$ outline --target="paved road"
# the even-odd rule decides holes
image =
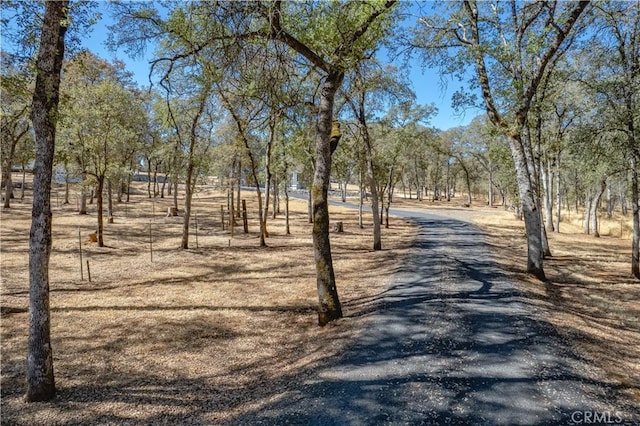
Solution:
[[[614,424],[636,424],[629,418],[616,417],[617,408],[608,402],[615,401],[615,390],[590,378],[580,359],[519,295],[515,288],[498,270],[492,260],[482,232],[470,223],[439,216],[395,211],[397,215],[414,218],[420,227],[419,239],[401,270],[382,297],[381,306],[367,330],[340,356],[317,368],[304,383],[292,384],[275,403],[234,420],[236,424],[361,425],[389,424],[460,425],[526,425],[585,424],[585,418],[592,419],[594,410],[602,421],[606,411]]]

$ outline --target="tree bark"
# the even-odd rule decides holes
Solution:
[[[527,238],[527,271],[541,280],[546,280],[543,268],[543,263],[544,251],[542,241],[542,226],[541,217],[536,199],[537,195],[534,187],[532,183],[523,148],[521,139],[519,135],[512,135],[509,139],[509,144],[514,162],[516,171],[518,187],[521,200]]]
[[[167,174],[169,173],[165,173],[165,176],[163,177],[162,184],[160,191],[160,198],[163,199],[165,198],[165,193],[167,180],[169,175]]]
[[[358,217],[358,221],[360,229],[364,229],[363,218],[363,211],[364,193],[365,189],[363,173],[362,167],[360,167],[359,180],[359,196]]]
[[[467,203],[470,207],[471,206],[472,202],[472,195],[471,180],[469,171],[463,161],[459,158],[458,160],[462,168],[465,175],[465,181],[467,188]]]
[[[65,170],[65,186],[64,199],[64,203],[62,204],[69,204],[70,185],[69,178],[68,165],[66,161],[65,162],[64,166]]]
[[[97,199],[97,214],[98,228],[97,232],[98,246],[100,247],[104,247],[104,243],[103,232],[104,228],[103,207],[103,197],[104,181],[105,177],[100,175],[97,179],[97,187],[96,191]]]
[[[173,189],[173,195],[172,193],[173,201],[173,206],[176,212],[177,210],[178,212],[178,182],[177,177],[174,176]]]
[[[286,235],[290,235],[289,204],[288,179],[287,181],[285,181],[284,191],[285,203],[285,231]],[[286,172],[286,166],[285,168],[285,174]]]
[[[113,222],[113,194],[111,180],[107,180],[107,214],[108,222],[111,223]]]
[[[230,101],[225,95],[223,91],[219,89],[219,93],[227,109],[232,116],[244,145],[250,161],[250,166],[253,179],[256,186],[256,190],[258,201],[258,214],[260,226],[260,247],[266,247],[265,234],[266,230],[263,224],[263,206],[262,193],[259,184],[257,166],[251,147],[250,142],[247,137],[245,130],[245,127],[241,119],[237,114]],[[268,196],[267,198],[267,207],[268,205]]]
[[[488,176],[488,205],[489,207],[493,207],[494,201],[493,180],[494,182],[493,175],[492,165],[490,163],[489,167]]]
[[[562,206],[561,195],[561,185],[560,162],[560,155],[558,155],[556,159],[556,214],[554,232],[560,233],[561,210]]]
[[[78,214],[81,215],[86,215],[87,213],[87,195],[85,187],[81,188],[80,201],[79,211]]]
[[[160,162],[156,160],[154,169],[153,180],[153,195],[154,199],[159,193],[158,187],[157,176],[159,164]]]
[[[242,169],[241,160],[238,160],[238,166],[236,182],[237,184],[237,190],[236,209],[239,219],[241,216],[241,210],[242,212],[241,203],[241,185]]]
[[[548,229],[552,232],[554,231],[553,214],[553,172],[551,169],[551,165],[548,159],[540,161],[541,168],[540,173],[542,179],[544,212],[545,228]]]
[[[638,168],[638,156],[632,153],[631,160],[632,186],[632,217],[633,225],[632,248],[632,273],[636,278],[640,279],[640,193],[639,195],[640,187]]]
[[[536,190],[537,182],[529,167],[533,168],[531,146],[525,144],[522,138],[532,100],[538,89],[548,66],[561,54],[560,48],[577,20],[589,3],[585,1],[577,2],[569,12],[564,23],[553,27],[557,34],[552,43],[537,60],[530,76],[525,81],[521,63],[506,62],[502,64],[514,68],[513,82],[521,86],[522,90],[515,109],[515,118],[516,132],[505,120],[494,99],[486,63],[483,45],[484,40],[481,40],[481,18],[475,1],[464,0],[463,5],[464,14],[469,18],[470,28],[468,45],[475,61],[477,75],[487,114],[491,122],[509,137],[509,143],[516,170],[518,185],[524,214],[528,248],[527,271],[541,280],[545,280],[543,265],[542,228],[541,215],[538,210],[539,198]],[[514,48],[521,58],[525,51],[524,46],[518,43],[525,38],[517,38],[518,42]],[[527,28],[514,19],[517,31]]]
[[[307,192],[308,196],[307,202],[308,212],[308,223],[313,223],[313,205],[312,192],[310,188]]]
[[[593,200],[593,198],[590,194],[586,199],[585,204],[585,209],[583,221],[583,230],[585,234],[589,234],[590,232],[590,227],[589,225],[591,221],[590,218],[591,213],[592,209],[591,208]]]
[[[51,400],[56,394],[50,334],[49,279],[48,273],[52,242],[51,228],[52,218],[50,199],[59,97],[60,73],[64,56],[64,38],[67,27],[68,1],[46,2],[45,12],[36,67],[37,73],[33,99],[31,117],[35,133],[36,158],[34,168],[32,221],[29,240],[29,331],[26,368],[26,400],[30,402]]]
[[[590,232],[594,237],[599,238],[600,236],[598,228],[598,223],[597,210],[600,203],[601,198],[606,188],[606,176],[603,176],[601,182],[600,187],[596,193],[592,201],[591,208],[590,219]]]
[[[271,166],[271,157],[273,145],[275,138],[275,130],[276,122],[275,124],[276,117],[271,117],[269,121],[269,138],[266,149],[265,158],[265,175],[266,179],[265,186],[265,192],[264,205],[260,213],[261,229],[261,246],[266,246],[265,238],[268,238],[267,224],[269,208],[271,187],[273,176]],[[274,213],[275,211],[275,201],[276,193],[273,194],[274,200]],[[257,180],[257,173],[256,178]]]
[[[277,176],[273,176],[273,204],[272,219],[276,219],[278,213],[280,213],[279,202],[279,192],[278,190],[279,184]]]
[[[3,159],[5,161],[2,180],[5,186],[5,193],[4,208],[10,208],[10,199],[14,197],[13,192],[12,172],[13,164],[13,160],[15,153],[15,149],[18,142],[21,136],[20,137],[14,138],[11,142],[9,151],[7,155],[7,158]]]
[[[343,72],[330,72],[322,86],[317,123],[316,148],[316,161],[314,177],[312,188],[313,216],[313,242],[314,256],[316,264],[317,288],[319,300],[318,315],[319,325],[323,326],[343,316],[336,286],[330,245],[329,230],[328,191],[330,179],[331,163],[330,140],[330,134],[332,127],[334,97],[342,82],[344,76]]]
[[[367,171],[367,176],[371,193],[371,205],[373,221],[373,250],[377,251],[382,249],[381,234],[381,229],[380,198],[380,193],[378,187],[373,160],[373,149],[366,121],[364,92],[360,94],[360,98],[357,105],[351,102],[352,108],[357,117],[363,139],[365,150],[365,159]]]
[[[185,188],[184,211],[183,225],[182,230],[181,245],[181,249],[189,249],[189,232],[191,212],[192,196],[192,183],[194,166],[190,159],[187,169]]]
[[[184,212],[181,243],[181,249],[189,249],[189,234],[192,200],[193,193],[195,188],[196,177],[194,177],[196,157],[195,153],[198,136],[197,131],[198,125],[205,109],[207,99],[209,95],[209,88],[204,88],[200,94],[198,101],[198,108],[191,122],[189,137],[189,143],[187,163],[187,170],[185,186]],[[174,199],[177,205],[177,187]],[[155,182],[154,184],[154,192],[156,189]],[[154,178],[155,181],[155,173]]]
[[[24,200],[25,195],[26,177],[26,166],[23,162],[21,165],[22,178],[21,185],[21,200]]]
[[[147,184],[148,198],[152,198],[151,185],[151,161],[150,157],[147,157]]]
[[[13,186],[11,174],[10,170],[9,168],[9,173],[6,180],[5,181],[5,196],[3,208],[10,208],[10,199],[12,198],[13,194]]]

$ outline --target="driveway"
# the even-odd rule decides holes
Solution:
[[[590,378],[578,354],[574,353],[547,322],[521,296],[492,260],[490,250],[480,229],[465,221],[425,213],[394,211],[395,215],[411,218],[419,225],[419,236],[403,266],[380,300],[380,305],[368,327],[340,356],[328,360],[313,371],[305,383],[291,383],[274,403],[233,420],[237,424],[358,425],[397,424],[445,425],[508,425],[637,424],[638,420],[615,406],[616,389]]]

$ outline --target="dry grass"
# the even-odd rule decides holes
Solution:
[[[384,237],[385,251],[372,252],[370,230],[357,227],[357,212],[331,207],[331,219],[344,221],[345,234],[332,234],[332,245],[338,286],[346,318],[324,328],[317,327],[315,273],[305,202],[292,200],[292,235],[284,235],[284,218],[271,221],[268,248],[258,248],[257,220],[250,220],[250,234],[237,233],[233,239],[220,226],[219,212],[226,199],[211,189],[201,189],[194,201],[194,210],[198,217],[198,249],[180,250],[181,217],[164,218],[170,199],[150,201],[141,185],[129,204],[117,206],[115,223],[106,225],[105,248],[86,243],[86,235],[95,229],[95,209],[87,216],[77,216],[74,206],[58,206],[54,197],[54,241],[50,275],[54,365],[59,395],[53,403],[30,404],[23,403],[27,327],[29,199],[14,202],[11,209],[2,212],[1,240],[2,316],[2,423],[32,425],[108,423],[112,424],[211,423],[229,419],[269,401],[276,389],[286,387],[288,382],[301,380],[314,364],[339,352],[362,328],[374,306],[374,296],[383,290],[415,233],[413,225],[396,219]],[[92,282],[80,281],[78,227],[83,234],[84,256],[90,263]],[[249,217],[256,218],[255,193],[243,193],[249,204]],[[153,263],[149,251],[149,225],[153,234]],[[195,247],[195,234],[190,243]]]
[[[54,207],[54,250],[51,261],[51,295],[54,362],[59,395],[53,403],[31,404],[23,403],[27,323],[27,259],[30,198],[2,212],[1,239],[2,422],[8,424],[198,424],[230,421],[238,415],[272,401],[289,382],[304,380],[315,364],[339,352],[362,329],[374,307],[374,296],[383,290],[414,236],[414,226],[394,219],[390,230],[385,230],[384,251],[371,252],[371,229],[359,230],[355,212],[331,207],[332,220],[343,220],[346,233],[331,235],[339,291],[347,318],[321,329],[316,324],[315,278],[305,202],[292,201],[292,236],[284,235],[282,216],[271,222],[267,249],[258,248],[257,220],[250,221],[251,234],[231,238],[219,226],[219,205],[227,203],[220,193],[202,188],[195,200],[195,211],[198,216],[198,249],[178,250],[182,219],[163,217],[170,200],[149,200],[142,185],[130,204],[117,206],[115,223],[107,226],[104,249],[85,243],[85,258],[91,262],[92,283],[80,280],[78,252],[78,227],[84,236],[95,229],[95,211],[88,216],[76,216],[74,206]],[[538,307],[602,378],[625,387],[630,399],[640,402],[640,284],[628,275],[630,240],[607,237],[597,239],[579,234],[578,224],[563,224],[563,233],[550,235],[554,256],[544,264],[550,283],[542,284],[524,275],[525,243],[522,223],[500,209],[475,206],[463,208],[460,202],[421,202],[397,198],[393,208],[429,208],[452,217],[471,218],[487,231],[498,262],[512,277],[530,303]],[[256,215],[255,194],[245,193],[253,219]],[[154,261],[149,261],[149,223],[153,231]]]

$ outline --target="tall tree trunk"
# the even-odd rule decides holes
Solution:
[[[173,206],[176,212],[178,211],[178,188],[179,184],[176,177],[174,177],[175,181],[173,183]]]
[[[230,236],[234,238],[235,230],[235,218],[236,220],[235,211],[235,182],[233,174],[234,173],[233,169],[235,165],[232,165],[229,174],[228,192],[229,216],[229,226]]]
[[[98,227],[97,231],[98,247],[104,247],[104,243],[103,232],[104,228],[103,205],[103,197],[104,181],[105,177],[100,175],[97,179],[96,191],[97,205],[96,204],[97,211],[97,215]]]
[[[381,233],[381,217],[379,204],[381,200],[373,162],[373,149],[366,121],[364,92],[359,95],[358,104],[351,102],[351,106],[357,118],[360,125],[360,129],[363,139],[365,151],[365,160],[367,171],[367,179],[369,183],[369,187],[371,192],[371,205],[373,221],[373,250],[382,250]]]
[[[107,183],[107,214],[108,222],[111,223],[113,222],[113,194],[111,180],[108,180]]]
[[[542,160],[539,155],[534,155],[531,128],[524,126],[524,136],[521,140],[521,146],[525,156],[529,176],[536,205],[536,211],[539,216],[540,230],[540,243],[543,259],[551,256],[550,246],[548,241],[543,211],[543,197],[548,200],[547,193],[548,187],[544,187],[543,180],[546,180],[545,171]],[[537,152],[540,152],[541,138],[541,133],[536,132]],[[537,120],[538,125],[535,127],[540,127],[541,132],[541,120]],[[523,120],[523,123],[527,121]]]
[[[265,158],[265,176],[266,174],[265,191],[264,206],[261,213],[261,231],[263,235],[261,238],[261,246],[264,239],[268,237],[267,223],[270,198],[270,194],[273,177],[271,167],[271,156],[275,135],[276,117],[271,117],[269,121],[269,138],[266,149]]]
[[[34,167],[32,221],[29,240],[29,330],[26,369],[26,400],[31,402],[50,400],[56,395],[50,334],[49,283],[48,269],[52,244],[51,226],[52,218],[50,199],[58,108],[60,79],[60,72],[64,55],[64,37],[66,30],[69,2],[65,0],[45,3],[45,12],[36,67],[37,71],[31,116],[35,133],[36,158]]]
[[[533,184],[527,163],[521,138],[518,134],[509,138],[509,144],[513,159],[516,171],[518,187],[521,200],[527,238],[527,272],[532,274],[542,281],[546,279],[543,268],[543,261],[544,253],[542,241],[542,226],[541,217],[536,199],[537,193]]]
[[[78,215],[86,215],[87,213],[87,193],[86,188],[82,187],[81,186],[80,203]]]
[[[308,223],[313,223],[313,205],[312,192],[310,188],[307,192],[308,196],[307,204],[308,208]]]
[[[290,230],[289,209],[289,202],[288,181],[289,180],[285,181],[284,191],[285,201],[285,231],[286,235],[290,235]],[[287,172],[286,169],[286,164],[285,166],[285,176]]]
[[[632,153],[631,160],[632,186],[631,190],[632,194],[633,233],[632,240],[632,273],[636,278],[640,279],[640,193],[640,182],[638,170],[638,156]]]
[[[615,206],[615,198],[614,198],[612,190],[610,186],[608,186],[607,189],[607,219],[612,219]]]
[[[358,217],[358,221],[360,229],[364,229],[363,219],[363,215],[364,193],[365,189],[364,180],[362,167],[361,165],[359,176],[359,198]]]
[[[13,187],[11,173],[9,168],[9,172],[6,180],[5,181],[5,196],[3,208],[10,208],[10,200],[13,196]]]
[[[249,157],[252,176],[255,184],[258,201],[258,214],[260,225],[260,247],[266,247],[265,234],[266,230],[264,226],[263,227],[264,222],[262,194],[259,183],[257,168],[257,164],[252,151],[251,146],[246,134],[243,122],[236,112],[228,98],[225,95],[223,91],[219,90],[219,94],[223,100],[226,107],[231,114],[233,118],[246,150],[247,156]],[[268,185],[267,187],[267,195],[268,193]],[[267,205],[268,203],[268,196],[267,198]]]
[[[184,212],[181,243],[181,249],[189,249],[189,233],[192,202],[192,198],[195,187],[197,175],[193,176],[196,170],[196,146],[198,138],[197,129],[201,118],[204,112],[209,93],[209,87],[205,87],[199,95],[198,102],[198,108],[191,121],[189,136],[189,144],[187,160],[187,171],[185,187]],[[176,189],[175,201],[177,205],[177,191]]]
[[[542,234],[541,235],[543,254],[544,258],[552,256],[549,243],[545,224],[544,223],[542,216],[540,219],[541,223],[541,230]]]
[[[553,173],[548,159],[540,160],[540,172],[542,183],[543,195],[544,217],[545,221],[544,223],[545,227],[553,232],[554,231],[553,216]]]
[[[14,138],[11,142],[9,152],[7,158],[3,159],[5,163],[4,165],[5,167],[3,171],[3,181],[5,185],[5,193],[4,208],[10,208],[10,199],[14,197],[13,192],[12,172],[13,164],[13,158],[15,153],[15,149],[18,142],[20,138]]]
[[[394,166],[391,166],[389,173],[389,177],[387,183],[387,191],[386,189],[387,197],[387,202],[384,207],[385,217],[385,229],[389,229],[389,211],[392,200],[392,194],[393,190],[392,186],[393,184]]]
[[[273,206],[272,219],[276,219],[277,215],[279,212],[279,193],[278,188],[279,184],[277,176],[273,176]]]
[[[467,168],[463,163],[461,160],[460,163],[463,169],[463,171],[465,175],[465,181],[467,188],[467,203],[470,207],[472,203],[472,194],[471,181],[469,172]]]
[[[470,26],[469,35],[469,51],[475,59],[476,72],[489,119],[509,137],[509,144],[516,170],[518,186],[524,214],[528,253],[527,258],[527,271],[541,280],[545,280],[543,265],[544,254],[542,244],[541,215],[538,210],[539,196],[536,190],[537,180],[532,180],[537,176],[529,171],[529,166],[535,166],[528,158],[532,158],[531,146],[524,143],[522,138],[530,109],[532,100],[538,89],[546,68],[560,55],[562,44],[588,3],[583,1],[576,3],[562,27],[545,53],[545,57],[536,64],[533,70],[533,78],[527,81],[523,78],[522,73],[518,72],[513,81],[522,86],[522,98],[518,100],[515,116],[515,123],[518,127],[516,132],[509,130],[511,126],[505,121],[496,105],[485,60],[485,51],[481,47],[484,42],[481,38],[480,23],[483,19],[479,15],[475,2],[463,2],[464,12],[469,19]],[[525,53],[519,39],[516,47],[520,54]],[[515,62],[506,62],[511,66]]]
[[[262,192],[260,188],[258,176],[257,171],[257,166],[250,147],[249,141],[243,135],[243,140],[245,141],[245,145],[250,160],[251,170],[252,176],[255,183],[258,202],[258,214],[260,225],[260,247],[266,247],[266,239],[265,230],[263,218],[264,213],[263,212],[264,209],[262,197]],[[239,122],[237,126],[240,126]]]
[[[147,184],[148,198],[152,198],[151,183],[151,161],[150,157],[147,157]]]
[[[132,173],[130,173],[127,175],[126,184],[127,185],[126,192],[126,196],[127,194],[126,201],[127,203],[130,202],[130,193],[132,178]],[[131,170],[133,170],[133,161],[131,161]]]
[[[590,216],[591,216],[590,227],[590,232],[594,237],[599,238],[600,236],[598,228],[598,207],[603,194],[607,186],[606,181],[606,176],[603,176],[602,181],[601,179],[600,187],[597,191],[593,199],[591,207],[591,211]]]
[[[241,161],[239,160],[238,159],[237,179],[236,177],[237,189],[236,210],[237,214],[239,218],[242,217],[241,196],[241,184],[242,170]]]
[[[22,178],[21,185],[21,200],[24,200],[25,195],[26,177],[26,166],[23,162],[21,165]]]
[[[169,173],[165,173],[165,175],[162,180],[162,185],[160,191],[160,198],[163,199],[165,198],[165,193],[167,180],[169,175],[167,174]]]
[[[313,217],[314,221],[312,234],[313,238],[314,257],[316,264],[317,288],[319,300],[318,315],[318,321],[321,326],[342,317],[342,310],[337,291],[332,260],[329,232],[328,190],[330,179],[331,165],[330,134],[332,127],[334,97],[342,82],[344,76],[343,72],[331,72],[326,78],[322,86],[317,123],[315,173],[312,187]]]
[[[560,162],[560,154],[557,155],[556,162],[556,214],[554,232],[560,233],[561,210],[562,206],[561,195],[561,185]]]
[[[185,187],[184,210],[183,225],[182,230],[181,245],[181,249],[189,249],[189,232],[191,212],[192,196],[192,184],[194,167],[192,158],[190,160],[187,169]]]
[[[583,230],[585,234],[589,234],[590,232],[591,213],[592,209],[591,208],[593,200],[593,197],[589,194],[586,200],[584,216],[583,221]]]
[[[159,194],[157,177],[159,165],[160,161],[156,161],[155,164],[153,178],[153,197],[155,198]]]
[[[449,160],[447,160],[446,175],[446,198],[447,202],[451,202],[451,196],[452,188],[451,190],[450,171],[450,165]]]
[[[494,198],[493,183],[494,179],[493,178],[493,173],[492,166],[490,163],[489,167],[488,186],[489,186],[488,193],[488,207],[492,207],[494,203]]]
[[[365,140],[365,145],[367,153],[367,172],[369,180],[369,185],[371,193],[371,206],[373,218],[373,250],[382,250],[381,233],[381,225],[379,201],[380,201],[377,182],[375,175],[371,142],[367,137]]]
[[[271,187],[271,182],[272,176],[270,166],[270,154],[271,148],[269,145],[267,148],[267,158],[265,166],[266,176],[265,189],[264,200],[264,204],[260,215],[261,227],[261,234],[262,232],[261,242],[265,241],[268,236],[267,224],[269,207]],[[261,246],[266,244],[261,243]]]

